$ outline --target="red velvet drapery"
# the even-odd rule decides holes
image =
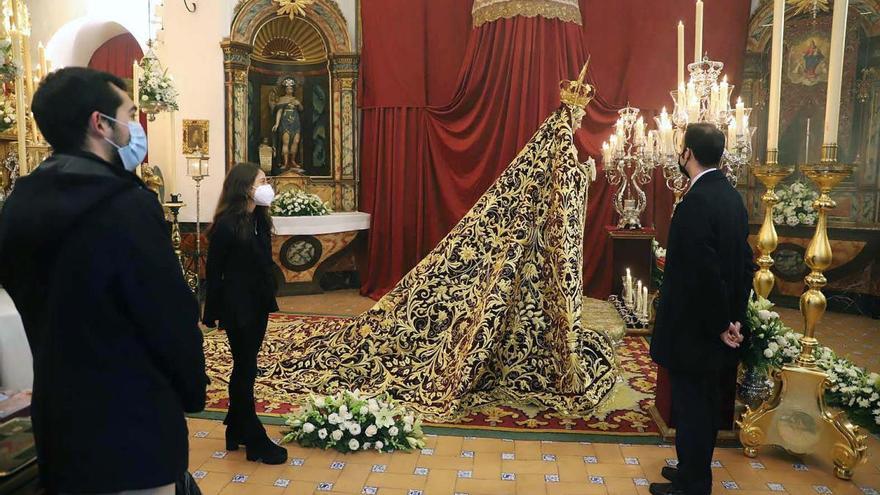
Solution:
[[[88,65],[91,68],[111,73],[125,80],[130,83],[133,76],[133,62],[142,60],[143,52],[137,40],[128,32],[114,37],[102,44],[93,54]],[[146,133],[147,129],[147,119],[145,114],[141,113],[139,117],[140,122]]]
[[[362,5],[363,39],[361,106],[363,110],[361,208],[373,215],[360,292],[376,299],[385,293],[442,238],[504,169],[549,113],[559,105],[558,81],[575,77],[588,55],[592,55],[590,76],[600,95],[591,105],[577,137],[582,159],[600,156],[600,144],[610,134],[617,110],[628,102],[652,114],[670,102],[668,92],[675,84],[675,27],[679,18],[693,26],[693,2],[689,0],[611,2],[603,0],[580,0],[584,26],[539,17],[504,19],[472,29],[470,14],[472,0],[372,0]],[[719,0],[706,7],[704,46],[715,60],[723,60],[734,83],[740,77],[750,3],[746,0]],[[611,189],[601,176],[591,188],[585,244],[585,290],[593,296],[605,297],[611,289],[610,246],[603,226],[612,223]],[[649,189],[648,226],[653,218],[663,239],[668,225],[671,197],[661,180],[654,180]],[[689,27],[687,51],[691,59],[693,31]]]

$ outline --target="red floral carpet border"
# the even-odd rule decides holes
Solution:
[[[620,380],[609,398],[587,417],[573,418],[561,416],[550,410],[538,410],[525,406],[509,406],[489,407],[478,410],[457,423],[431,424],[439,427],[507,431],[642,436],[659,436],[659,430],[647,410],[654,403],[656,380],[656,367],[650,360],[648,342],[642,337],[627,337],[617,351],[621,375]],[[272,375],[282,357],[276,350],[294,334],[322,320],[335,317],[315,315],[272,314],[266,337],[258,359],[260,370],[255,388],[257,414],[268,416],[281,416],[297,409],[283,381]],[[225,412],[228,406],[227,384],[232,365],[232,360],[225,333],[220,330],[205,334],[205,349],[207,370],[211,381],[208,390],[208,411]]]

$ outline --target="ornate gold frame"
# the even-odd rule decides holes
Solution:
[[[200,153],[205,155],[210,156],[209,149],[209,120],[199,120],[183,119],[182,151],[183,155],[187,156],[191,155],[195,155]],[[202,134],[203,140],[203,145],[199,147],[191,147],[188,138],[193,128],[198,130]]]
[[[301,177],[281,180],[278,188],[299,187],[315,193],[330,203],[335,211],[356,211],[358,204],[359,160],[356,103],[356,81],[359,69],[359,55],[354,52],[346,20],[337,4],[331,0],[316,0],[306,8],[305,21],[314,26],[324,39],[327,49],[331,91],[331,141],[332,173],[331,177]],[[228,170],[235,163],[247,160],[248,73],[256,34],[267,22],[282,15],[278,13],[278,4],[270,0],[244,0],[236,7],[229,36],[220,43],[224,54],[225,92],[225,119],[226,165]]]

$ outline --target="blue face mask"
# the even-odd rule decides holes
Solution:
[[[133,172],[136,168],[145,159],[147,152],[147,138],[144,130],[140,123],[136,121],[129,121],[127,124],[130,134],[130,140],[127,146],[121,146],[107,138],[104,139],[116,148],[124,167],[128,171]],[[104,114],[100,114],[104,117],[117,123],[123,123],[116,119]]]

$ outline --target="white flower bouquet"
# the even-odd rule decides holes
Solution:
[[[825,393],[825,400],[828,405],[845,410],[850,420],[874,431],[880,426],[880,374],[867,372],[847,359],[837,356],[829,347],[819,346],[814,353],[818,368],[827,373],[830,384]],[[800,339],[804,336],[783,324],[776,312],[770,311],[773,306],[771,302],[760,297],[753,297],[748,304],[747,316],[752,333],[742,359],[745,365],[759,369],[781,368],[796,361],[801,351]]]
[[[143,57],[140,63],[141,71],[139,79],[139,104],[148,106],[153,105],[162,107],[166,110],[179,110],[177,101],[178,93],[174,86],[173,77],[167,73],[167,69],[163,71],[159,64],[159,60],[151,55],[152,51],[148,55]]]
[[[0,132],[4,132],[14,127],[16,123],[16,111],[14,103],[11,98],[10,94],[5,96],[0,96]]]
[[[4,39],[0,39],[0,82],[13,82],[21,70],[14,62],[12,52],[12,41],[8,38]]]
[[[818,217],[818,212],[813,208],[812,204],[818,197],[818,193],[801,181],[796,181],[788,186],[780,188],[776,195],[779,197],[779,202],[774,209],[774,222],[778,225],[786,225],[790,226],[805,225],[809,226],[814,225]]]
[[[424,448],[425,442],[420,419],[387,396],[379,398],[363,398],[358,391],[344,391],[332,396],[310,396],[300,411],[287,416],[286,425],[290,427],[282,439],[282,443],[296,442],[305,447],[331,448],[344,453],[374,450],[386,452]]]
[[[317,216],[326,215],[332,212],[332,209],[317,196],[297,189],[293,189],[282,192],[276,196],[271,206],[271,214],[274,216]]]

